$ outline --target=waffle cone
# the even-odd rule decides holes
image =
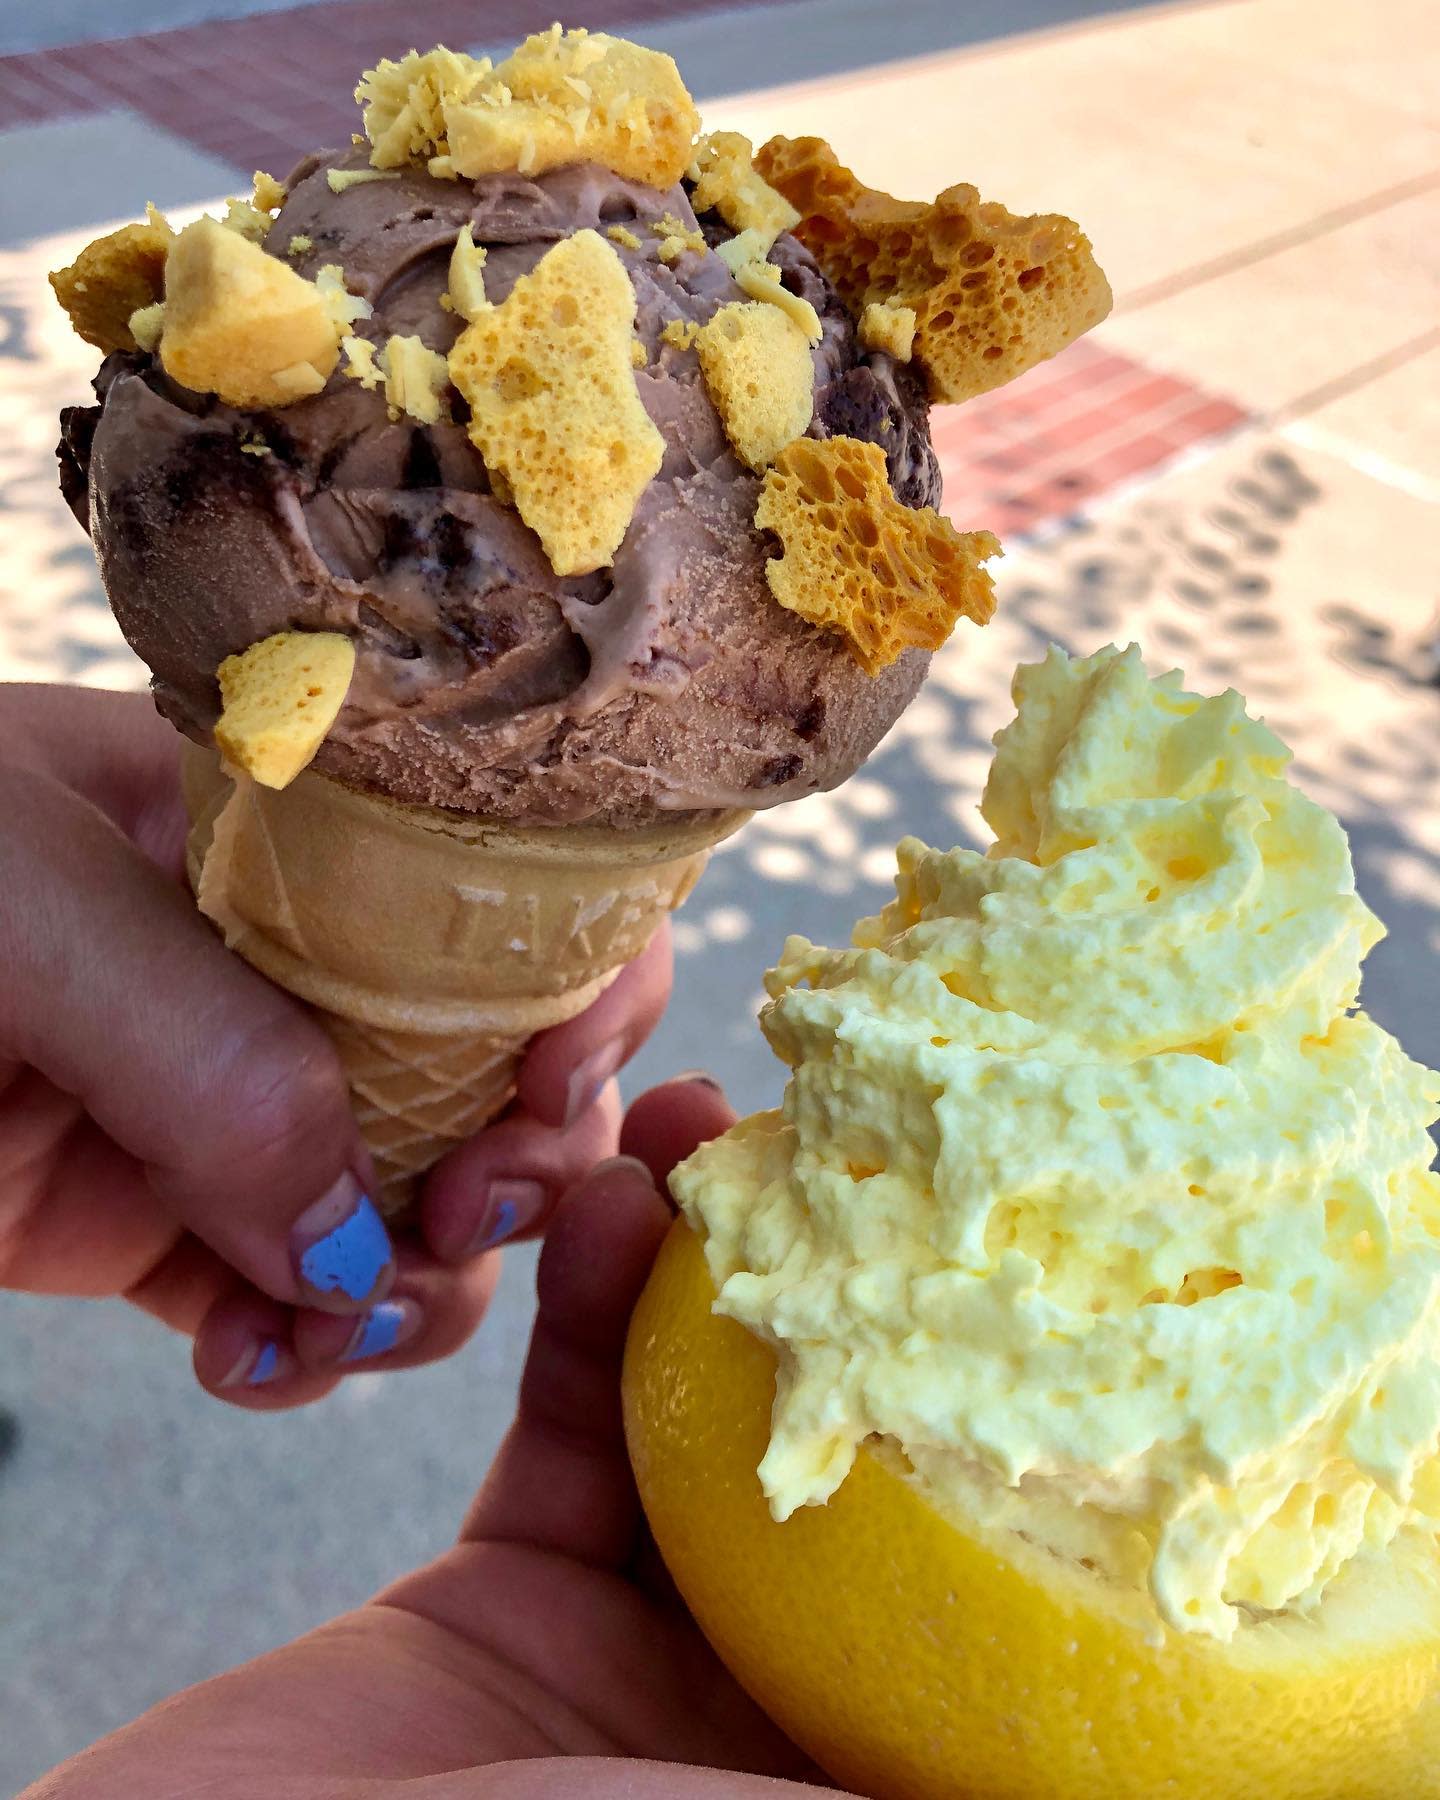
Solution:
[[[198,904],[236,951],[265,975],[315,1008],[341,1054],[362,1134],[376,1161],[382,1209],[394,1214],[408,1202],[415,1182],[445,1151],[492,1119],[512,1097],[519,1059],[531,1035],[580,1013],[645,946],[666,914],[682,902],[700,876],[711,848],[745,821],[745,812],[633,831],[587,826],[528,829],[356,792],[308,771],[279,792],[228,776],[213,753],[186,745],[183,783],[191,822],[186,861]]]

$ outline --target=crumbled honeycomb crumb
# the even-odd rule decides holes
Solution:
[[[449,153],[456,173],[468,178],[511,169],[534,175],[571,162],[594,161],[620,175],[663,189],[674,185],[688,165],[700,118],[671,58],[603,33],[563,32],[556,26],[532,37],[477,84],[468,97],[444,107]]]
[[[822,335],[821,323],[813,306],[801,296],[793,294],[783,286],[780,269],[775,265],[762,261],[743,264],[735,273],[736,284],[752,299],[769,303],[782,309],[802,331],[810,343],[818,344]]]
[[[465,102],[492,68],[488,58],[477,59],[439,47],[422,55],[412,50],[398,61],[384,60],[363,75],[354,95],[362,108],[365,133],[371,145],[371,164],[378,169],[397,169],[408,163],[448,158],[449,148],[446,130],[446,108]]]
[[[447,297],[451,303],[450,309],[467,322],[472,320],[490,304],[486,297],[483,273],[487,249],[474,243],[471,225],[467,222],[458,233],[449,264]]]
[[[783,554],[767,563],[767,579],[776,600],[817,626],[842,632],[859,664],[873,677],[908,648],[939,649],[962,615],[982,625],[994,614],[993,583],[981,563],[1001,552],[998,541],[986,531],[962,534],[932,508],[912,509],[897,502],[888,483],[885,458],[879,446],[842,436],[818,442],[802,438],[786,447],[764,478],[755,524],[780,536]]]
[[[616,224],[608,227],[605,233],[606,237],[616,244],[633,251],[639,251],[642,247],[641,239],[632,231],[624,225]]]
[[[858,332],[861,344],[867,349],[886,353],[901,362],[911,361],[917,320],[915,309],[890,302],[881,303],[871,302],[865,305],[859,321]]]
[[[159,344],[162,333],[165,307],[162,300],[134,312],[129,319],[129,329],[137,347],[144,352],[153,354]]]
[[[330,169],[327,173],[327,184],[332,192],[338,195],[355,186],[378,181],[399,179],[399,171],[371,168],[352,170]]]
[[[78,336],[107,354],[118,349],[134,350],[137,346],[129,325],[130,317],[159,301],[164,293],[166,260],[175,234],[154,209],[146,222],[127,225],[88,244],[71,265],[50,275],[49,282]]]
[[[755,258],[766,257],[777,236],[797,224],[799,215],[790,203],[764,180],[754,167],[752,145],[740,133],[720,131],[701,138],[688,172],[695,185],[690,199],[696,213],[714,209],[734,231],[753,233]]]
[[[271,446],[261,437],[251,437],[243,440],[240,445],[241,453],[258,457],[267,456],[272,454]]]
[[[171,249],[166,270],[166,310],[159,357],[167,372],[180,384],[198,392],[212,392],[236,407],[282,406],[322,387],[338,359],[340,334],[334,298],[253,243],[205,216],[180,232]]]
[[[763,233],[752,229],[739,232],[736,236],[717,245],[716,253],[734,276],[742,267],[753,262],[763,263],[771,246],[767,244]]]
[[[432,425],[449,416],[444,394],[449,382],[449,368],[444,356],[427,348],[418,336],[391,335],[381,352],[379,360],[385,375],[385,395],[393,417],[408,416],[423,424]]]
[[[384,378],[384,371],[377,360],[376,347],[372,341],[355,335],[347,335],[341,339],[341,349],[345,359],[345,374],[359,381],[363,388],[373,391],[380,386]]]
[[[768,467],[784,447],[809,428],[813,411],[814,364],[805,335],[783,311],[759,302],[726,304],[696,335],[694,342],[707,389],[737,454],[756,472]]]
[[[757,153],[757,166],[803,215],[796,230],[856,314],[871,302],[891,302],[915,311],[914,360],[924,369],[933,400],[954,403],[997,387],[1056,352],[1106,316],[1111,303],[1110,289],[1079,226],[1058,215],[1017,217],[998,204],[981,202],[975,187],[963,183],[948,189],[932,203],[905,202],[861,184],[822,140],[774,138]]]
[[[326,305],[336,329],[337,337],[344,334],[356,321],[371,316],[373,309],[369,301],[350,293],[346,287],[343,269],[337,264],[322,265],[317,273],[314,284]]]
[[[631,342],[630,353],[632,365],[637,368],[647,367],[648,363],[648,355],[644,343],[638,338],[632,338]]]
[[[427,171],[433,178],[455,180],[456,176],[456,171],[452,160],[448,154],[434,156],[428,159],[426,165]]]
[[[503,304],[486,309],[462,334],[450,352],[450,376],[471,407],[469,433],[489,469],[507,479],[521,517],[537,533],[557,575],[581,574],[608,564],[625,533],[640,494],[661,465],[664,442],[639,401],[630,351],[636,312],[635,292],[616,251],[595,230],[583,230],[552,247],[529,274],[520,278]]]
[[[287,188],[266,172],[256,170],[252,179],[252,204],[259,211],[270,213],[277,212],[287,199]]]
[[[689,228],[674,213],[666,212],[661,218],[650,222],[650,230],[662,240],[657,250],[658,260],[671,265],[686,251],[705,254],[707,246],[703,233],[697,228]]]
[[[313,240],[306,234],[295,234],[290,238],[288,246],[288,255],[297,256],[307,253],[313,249]]]
[[[227,762],[267,787],[284,788],[313,758],[343,704],[354,672],[355,648],[350,638],[335,632],[281,632],[220,663],[217,673],[223,708],[214,730],[215,745]]]
[[[273,222],[269,214],[258,209],[248,202],[232,198],[226,201],[226,216],[221,222],[229,229],[258,244],[263,240]]]
[[[665,324],[660,333],[661,340],[678,350],[687,350],[693,345],[700,329],[699,325],[690,320],[672,319]]]

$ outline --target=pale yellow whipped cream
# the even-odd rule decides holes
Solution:
[[[1358,896],[1341,825],[1286,781],[1287,750],[1234,693],[1199,699],[1174,674],[1148,681],[1135,647],[1073,660],[1058,650],[1015,675],[1016,720],[1000,733],[982,810],[997,839],[986,854],[901,843],[896,900],[836,952],[792,936],[769,979],[764,1035],[792,1071],[781,1109],[747,1118],[677,1171],[673,1188],[704,1241],[720,1310],[770,1341],[780,1357],[771,1441],[759,1473],[776,1518],[833,1495],[867,1436],[891,1439],[931,1497],[981,1523],[1016,1529],[1122,1585],[1149,1588],[1164,1624],[1228,1639],[1246,1617],[1315,1607],[1338,1569],[1405,1530],[1440,1527],[1440,1176],[1431,1170],[1440,1081],[1355,1007],[1362,959],[1384,930]]]

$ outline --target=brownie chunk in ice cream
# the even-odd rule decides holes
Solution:
[[[589,162],[526,177],[512,170],[455,180],[413,165],[351,183],[331,176],[369,171],[368,146],[310,158],[295,171],[262,247],[305,278],[332,264],[373,311],[353,328],[378,348],[398,334],[445,355],[466,323],[446,303],[450,254],[464,225],[485,249],[484,294],[497,305],[556,243],[588,227],[613,244],[636,291],[637,392],[665,447],[611,566],[562,580],[466,433],[463,400],[449,394],[449,420],[420,424],[338,365],[321,392],[270,411],[241,410],[180,386],[144,351],[112,353],[96,380],[99,405],[66,414],[61,464],[68,498],[93,537],[105,583],[126,638],[151,668],[159,708],[190,737],[207,742],[220,705],[215,672],[222,659],[282,630],[340,631],[358,654],[348,699],[314,762],[318,772],[406,801],[476,811],[520,822],[642,822],[673,810],[764,806],[840,782],[863,760],[915,692],[929,658],[913,649],[872,679],[834,633],[818,631],[773,599],[764,575],[775,542],[753,524],[761,480],[732,451],[686,331],[746,297],[716,249],[735,235],[715,211],[693,213],[686,184],[659,191]],[[783,234],[768,253],[786,290],[812,304],[819,319],[810,436],[841,434],[881,446],[897,497],[911,507],[936,503],[940,490],[920,372],[860,346],[852,320],[807,249]],[[677,255],[660,222],[695,234]]]

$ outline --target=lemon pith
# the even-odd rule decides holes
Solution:
[[[933,1509],[880,1447],[866,1448],[831,1501],[775,1523],[755,1475],[767,1443],[776,1364],[769,1348],[737,1323],[711,1314],[714,1292],[697,1237],[679,1220],[667,1240],[633,1318],[623,1375],[627,1442],[648,1521],[682,1595],[725,1663],[777,1722],[840,1783],[887,1800],[1112,1800],[1266,1795],[1267,1800],[1418,1800],[1440,1794],[1440,1552],[1419,1535],[1396,1540],[1386,1558],[1357,1558],[1333,1584],[1316,1618],[1277,1617],[1251,1623],[1229,1644],[1163,1630],[1138,1600],[1012,1537],[988,1541]]]

